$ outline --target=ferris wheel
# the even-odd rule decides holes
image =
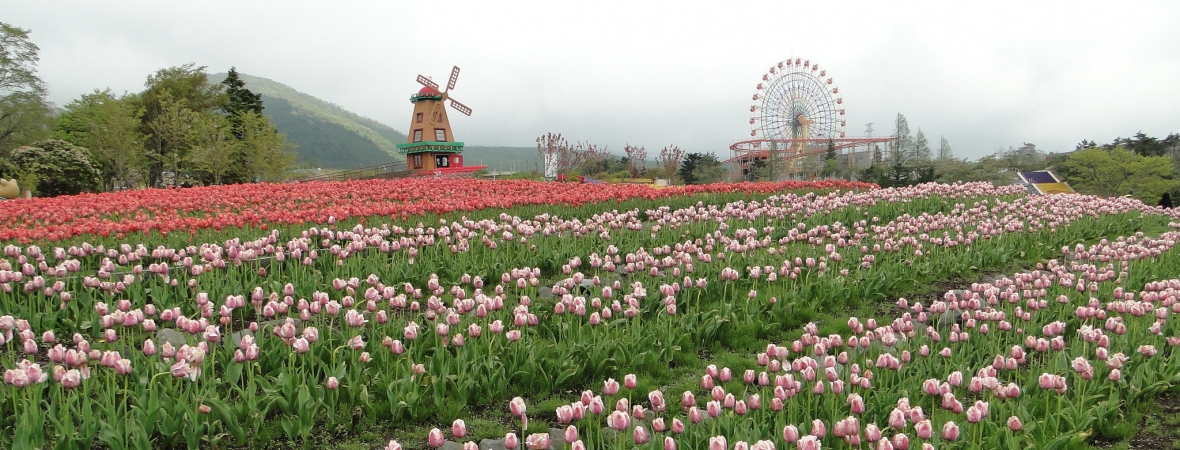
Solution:
[[[799,142],[802,149],[802,140],[818,140],[839,139],[845,137],[845,114],[838,88],[826,71],[808,60],[797,58],[782,61],[771,67],[763,76],[752,99],[750,124],[752,137],[773,142]]]

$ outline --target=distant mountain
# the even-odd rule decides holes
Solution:
[[[263,113],[289,141],[296,146],[295,151],[299,156],[299,163],[318,167],[336,169],[356,168],[380,164],[404,158],[397,153],[396,144],[406,142],[406,135],[388,126],[369,118],[364,117],[275,81],[260,77],[243,74],[239,74],[249,90],[262,94],[264,109]],[[224,80],[226,73],[210,74],[210,82],[219,83]]]
[[[541,171],[539,154],[536,147],[495,147],[472,145],[465,145],[463,153],[465,165],[487,165],[489,171],[500,172],[515,172]]]
[[[331,169],[346,169],[370,166],[405,159],[397,152],[396,144],[407,142],[406,135],[386,125],[272,80],[239,73],[247,88],[262,95],[265,115],[296,149],[301,165]],[[495,147],[472,145],[468,142],[464,149],[465,165],[486,165],[490,171],[525,171],[540,170],[536,147]],[[210,82],[219,83],[225,79],[226,73],[209,75]]]

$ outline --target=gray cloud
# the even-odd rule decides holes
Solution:
[[[932,139],[945,135],[960,156],[979,157],[1003,146],[1031,142],[1048,151],[1068,151],[1083,138],[1105,142],[1141,131],[1158,137],[1177,130],[1175,118],[1180,116],[1180,58],[1179,4],[1171,2],[995,2],[963,7],[954,2],[909,3],[904,7],[878,2],[727,2],[723,3],[607,2],[432,2],[410,5],[401,2],[221,1],[187,2],[108,1],[104,2],[43,1],[6,4],[4,21],[29,30],[42,51],[40,73],[52,90],[51,100],[60,105],[95,89],[138,92],[151,71],[192,61],[218,73],[234,66],[244,73],[270,78],[404,130],[419,72],[443,81],[454,64],[464,69],[453,96],[476,110],[472,117],[453,118],[459,138],[472,144],[528,146],[543,132],[560,132],[572,140],[588,140],[620,152],[626,142],[656,150],[672,142],[690,151],[728,152],[729,143],[749,136],[749,100],[763,72],[781,59],[800,57],[815,61],[832,74],[846,102],[849,136],[862,135],[866,123],[873,122],[878,134],[888,133],[898,111]]]

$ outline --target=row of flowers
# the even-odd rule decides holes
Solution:
[[[410,178],[394,180],[362,180],[289,184],[261,183],[178,189],[155,189],[30,199],[0,203],[0,242],[13,240],[25,243],[62,240],[85,235],[116,236],[156,232],[164,234],[202,230],[317,223],[369,216],[395,217],[531,205],[575,205],[632,199],[660,199],[697,194],[766,193],[797,189],[828,190],[870,189],[876,186],[866,183],[839,181],[717,184],[685,186],[657,189],[643,185],[594,185],[521,181],[488,181],[465,179],[438,180]]]
[[[290,438],[307,437],[317,425],[338,423],[340,409],[394,419],[433,419],[527,391],[584,386],[592,380],[666,364],[683,351],[743,330],[733,325],[777,327],[807,308],[827,308],[845,298],[870,299],[896,291],[878,280],[945,277],[972,265],[985,270],[1004,262],[979,255],[1033,254],[1064,258],[1006,284],[976,288],[927,305],[899,303],[905,313],[823,333],[809,325],[800,338],[767,349],[746,367],[707,369],[693,394],[713,400],[683,407],[676,421],[695,426],[692,415],[753,418],[755,425],[735,420],[729,440],[755,442],[747,434],[771,436],[786,428],[784,413],[795,427],[866,430],[899,409],[918,424],[892,393],[903,393],[935,423],[973,424],[971,409],[992,408],[1030,424],[1031,417],[1009,413],[1009,400],[1026,401],[1037,371],[1060,378],[1079,356],[1090,362],[1089,379],[1111,378],[1096,361],[1121,360],[1119,381],[1143,384],[1145,363],[1166,374],[1174,328],[1166,296],[1124,293],[1175,269],[1174,234],[1151,240],[1138,236],[1081,248],[1059,246],[1166,219],[1139,202],[1078,196],[1024,198],[992,186],[974,184],[827,194],[752,196],[748,200],[670,208],[651,200],[647,209],[568,216],[503,214],[426,224],[398,223],[271,230],[259,238],[197,243],[179,247],[158,245],[162,240],[53,248],[7,246],[0,260],[0,304],[11,317],[0,317],[8,388],[0,389],[0,406],[21,443],[34,442],[44,429],[16,423],[52,423],[55,439],[85,447],[98,435],[121,440],[249,439],[277,414]],[[1105,335],[1106,360],[1095,350],[1080,353],[1056,323],[1115,318]],[[124,427],[105,431],[85,412],[98,410]],[[578,424],[600,447],[602,422]],[[1012,336],[1030,336],[1042,332],[1014,354]],[[692,428],[689,442],[703,443],[714,434]],[[625,412],[639,422],[651,418],[630,406],[630,387]],[[1051,430],[1084,430],[1086,426],[1035,423]],[[969,401],[984,395],[996,396],[984,406]],[[1046,377],[1054,393],[1064,383]],[[1128,355],[1153,353],[1143,363]],[[839,442],[826,432],[816,442]]]

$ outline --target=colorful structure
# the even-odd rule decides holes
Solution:
[[[825,153],[830,143],[853,167],[866,166],[871,162],[872,145],[895,142],[896,137],[877,137],[849,138],[845,136],[845,112],[839,90],[829,73],[810,61],[797,58],[782,61],[769,68],[757,85],[750,108],[751,138],[733,143],[730,148],[733,155],[726,162],[736,166],[733,173],[745,175],[753,162],[774,157],[782,159],[786,164],[784,177],[796,177],[800,171],[799,162],[806,156]]]
[[[1020,182],[1035,193],[1044,195],[1049,194],[1075,193],[1072,187],[1055,175],[1052,171],[1046,170],[1040,171],[1026,171],[1018,172]]]
[[[460,69],[455,65],[445,90],[439,91],[439,85],[419,74],[417,82],[425,86],[409,98],[414,106],[406,143],[397,145],[400,153],[406,155],[407,169],[425,175],[467,174],[486,168],[486,166],[465,166],[462,153],[464,144],[455,140],[444,103],[449,100],[451,107],[470,117],[472,109],[449,97],[449,91],[454,88]]]

